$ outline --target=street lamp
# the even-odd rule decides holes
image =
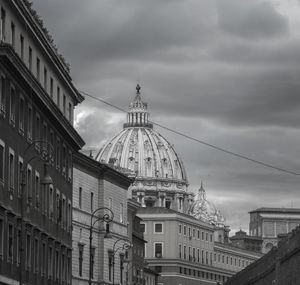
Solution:
[[[113,283],[112,283],[113,285],[115,284],[114,281],[115,265],[115,255],[118,251],[119,249],[126,250],[126,251],[133,247],[132,243],[127,239],[123,238],[119,238],[121,239],[118,239],[114,242],[112,254],[113,260],[112,264],[113,266]],[[115,248],[116,246],[119,241],[124,241],[123,245],[122,246],[117,248],[116,250]]]
[[[26,172],[28,164],[35,159],[38,158],[44,161],[44,175],[42,180],[41,178],[41,184],[46,186],[54,183],[48,172],[48,168],[47,167],[49,162],[54,155],[54,150],[51,144],[45,141],[37,140],[29,144],[23,152],[22,155],[24,161],[20,170],[21,177],[20,198],[20,219],[21,229],[19,245],[20,268],[19,275],[19,284],[22,285],[23,283],[23,277],[24,261],[23,254],[24,250],[23,246],[24,230],[24,193],[26,185]],[[34,146],[36,147],[39,146],[40,150],[39,154],[34,155],[28,158],[27,157],[29,150]],[[28,196],[29,200],[32,198]]]
[[[110,209],[106,207],[100,207],[92,212],[90,220],[90,226],[89,231],[90,229],[89,238],[89,285],[93,284],[92,283],[92,243],[93,235],[92,237],[93,232],[93,228],[95,224],[99,221],[107,222],[106,223],[106,231],[104,237],[105,238],[109,238],[111,237],[110,233],[109,224],[113,220],[114,216],[114,214],[111,209]],[[103,215],[97,216],[96,215],[96,214],[101,211],[106,211]],[[97,219],[93,220],[94,216]]]

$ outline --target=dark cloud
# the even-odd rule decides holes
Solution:
[[[250,1],[228,0],[217,1],[218,15],[218,21],[220,29],[228,33],[242,37],[248,40],[263,39],[267,39],[271,37],[280,36],[286,34],[288,31],[288,21],[274,9],[270,2],[257,0]]]
[[[295,0],[254,0],[250,1],[232,0],[213,1],[185,0],[130,0],[126,1],[112,0],[94,0],[84,1],[76,0],[52,1],[34,0],[34,5],[52,34],[59,49],[70,63],[74,82],[79,89],[126,109],[135,92],[135,84],[140,81],[143,97],[149,104],[151,119],[192,136],[231,150],[296,172],[300,172],[300,163],[298,142],[300,138],[299,120],[300,92],[300,68],[299,3]],[[299,178],[241,160],[157,128],[175,147],[185,164],[190,182],[190,189],[197,190],[203,179],[207,194],[224,213],[233,229],[248,228],[248,211],[263,206],[287,207],[292,205],[300,207],[300,201],[297,197]],[[125,115],[87,97],[85,101],[76,111],[76,128],[86,142],[86,148],[99,149],[102,144],[121,130]]]

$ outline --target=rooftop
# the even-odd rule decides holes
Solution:
[[[300,213],[300,208],[275,208],[263,207],[255,210],[250,211],[249,213],[261,213],[265,212],[272,213]]]

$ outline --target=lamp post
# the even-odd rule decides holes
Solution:
[[[19,257],[20,259],[19,284],[23,285],[23,281],[24,259],[23,254],[24,250],[23,246],[24,230],[24,195],[26,184],[26,170],[29,163],[35,159],[38,158],[44,161],[44,175],[42,181],[41,179],[41,184],[46,186],[47,185],[53,184],[52,179],[48,173],[47,165],[54,154],[53,148],[51,144],[45,141],[37,140],[29,144],[23,152],[22,155],[24,161],[20,170],[21,177],[20,192],[20,221],[21,231],[19,239]],[[28,153],[30,149],[34,146],[36,147],[37,145],[42,146],[40,149],[40,153],[27,158]],[[29,200],[32,198],[28,196]],[[44,148],[43,145],[47,145]]]
[[[113,269],[113,282],[112,284],[114,285],[115,284],[114,281],[115,265],[115,255],[119,249],[126,250],[130,249],[133,245],[132,244],[129,240],[124,238],[119,238],[121,239],[118,239],[114,242],[112,256],[113,254],[113,263],[112,261]],[[116,246],[119,241],[124,241],[123,245],[122,246],[117,248],[116,250],[115,248]]]
[[[106,207],[100,207],[92,212],[90,220],[89,237],[89,283],[87,284],[91,285],[92,283],[92,243],[93,235],[92,237],[93,232],[93,228],[95,224],[99,221],[107,222],[106,223],[106,232],[104,238],[109,238],[110,236],[109,224],[112,220],[113,222],[114,214],[111,209],[110,209]],[[103,215],[97,216],[96,215],[96,214],[101,211],[106,211]],[[96,218],[93,220],[94,216]]]

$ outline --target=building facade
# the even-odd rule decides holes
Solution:
[[[261,253],[255,253],[234,247],[229,244],[215,242],[214,238],[215,226],[197,219],[189,215],[175,211],[170,209],[162,208],[147,207],[138,209],[138,215],[142,220],[144,231],[144,238],[148,241],[145,245],[145,258],[150,268],[159,273],[158,280],[158,284],[170,285],[189,284],[223,284],[230,277],[254,261],[261,257]]]
[[[249,231],[251,237],[258,237],[262,239],[262,252],[265,253],[269,251],[272,247],[277,245],[278,240],[277,236],[280,234],[286,234],[291,231],[300,224],[300,209],[296,208],[260,208],[250,212],[250,216]]]
[[[239,230],[241,231],[236,232],[234,236],[230,237],[231,244],[236,247],[242,248],[247,250],[259,252],[262,252],[262,243],[263,241],[261,237],[257,236],[249,236],[245,231]]]
[[[238,273],[227,281],[226,285],[249,285],[247,284],[260,285],[272,284],[281,285],[296,285],[300,284],[300,273],[299,269],[300,253],[300,228],[298,227],[289,233],[284,235],[280,238],[276,247],[274,247],[260,259],[253,263],[244,270]]]
[[[19,282],[29,284],[71,284],[72,224],[72,154],[83,146],[84,142],[73,127],[73,108],[84,99],[73,85],[66,64],[58,54],[52,43],[51,37],[28,1],[8,1],[0,0],[0,7],[0,284],[15,284]],[[47,177],[47,184],[42,184]]]
[[[133,179],[109,166],[98,162],[82,153],[78,153],[74,157],[73,209],[73,284],[88,284],[90,269],[90,255],[91,257],[91,278],[92,284],[143,284],[140,282],[132,283],[132,279],[136,276],[140,277],[140,272],[133,271],[135,264],[143,265],[143,236],[139,231],[139,219],[134,217],[139,205],[136,201],[127,201],[127,193],[129,185],[133,182]],[[113,219],[109,224],[110,232],[108,238],[106,234],[106,222],[101,219],[92,227],[92,248],[90,253],[89,241],[91,218],[93,222],[92,213],[98,209],[103,209],[103,207],[110,209],[114,215]],[[105,213],[110,214],[110,210],[100,210],[95,216],[103,217]]]

